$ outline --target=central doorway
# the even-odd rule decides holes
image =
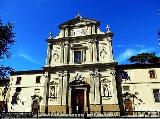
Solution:
[[[72,90],[71,94],[72,98],[71,99],[72,113],[76,113],[80,114],[84,113],[84,90],[76,89],[74,90]]]

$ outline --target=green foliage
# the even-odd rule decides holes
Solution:
[[[155,52],[151,53],[146,53],[138,54],[135,56],[131,56],[128,60],[132,63],[144,64],[151,63],[155,64],[156,63],[160,63],[160,57],[157,57],[155,54]]]
[[[0,20],[0,79],[2,78],[6,78],[9,72],[13,71],[13,69],[12,68],[8,66],[4,66],[2,63],[2,61],[5,57],[9,59],[11,57],[11,53],[9,51],[10,48],[14,43],[15,42],[13,38],[15,37],[15,33],[13,31],[14,26],[13,24],[8,22],[6,25],[3,24],[1,18]]]

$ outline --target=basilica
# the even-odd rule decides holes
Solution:
[[[41,70],[19,71],[12,73],[10,79],[11,84],[10,87],[10,93],[8,107],[8,111],[15,112],[29,112],[31,111],[36,113],[37,111],[41,112],[78,113],[82,113],[92,111],[118,111],[128,109],[126,110],[132,111],[137,109],[135,105],[136,105],[141,109],[147,109],[147,106],[145,106],[144,101],[150,105],[147,99],[136,100],[140,98],[143,98],[141,94],[143,94],[141,91],[139,92],[138,78],[134,77],[136,72],[131,69],[138,69],[137,74],[141,69],[143,73],[143,68],[132,66],[134,67],[123,65],[125,66],[119,66],[117,62],[114,61],[112,46],[112,39],[115,33],[111,32],[109,25],[104,32],[99,29],[100,23],[101,22],[93,19],[84,18],[78,15],[76,17],[63,23],[58,26],[59,30],[59,34],[55,37],[53,37],[51,32],[49,36],[46,40],[48,46],[47,51],[46,63]],[[150,73],[147,73],[148,79],[152,78],[153,80],[149,80],[149,83],[157,81],[156,87],[158,88],[160,81],[154,79],[158,76],[155,74],[156,77],[149,77]],[[146,65],[147,69],[144,71],[147,72],[152,71],[152,73],[155,73],[157,69],[155,71],[155,66],[150,66]],[[146,85],[143,87],[152,91],[153,86],[150,87]],[[160,105],[158,103],[151,109],[158,109]],[[138,89],[131,85],[134,83],[137,85]],[[155,95],[151,97],[153,103],[154,102],[155,96]],[[133,98],[132,94],[138,97],[137,98]],[[148,80],[142,80],[141,83],[146,81]]]

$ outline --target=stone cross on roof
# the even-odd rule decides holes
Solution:
[[[76,17],[77,19],[77,17],[82,18],[80,15],[80,11],[78,9],[78,13]]]

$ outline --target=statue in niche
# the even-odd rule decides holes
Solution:
[[[106,84],[105,83],[103,87],[104,89],[104,95],[105,97],[109,97],[110,95],[109,86]]]
[[[50,95],[51,97],[55,97],[55,86],[51,86]]]

